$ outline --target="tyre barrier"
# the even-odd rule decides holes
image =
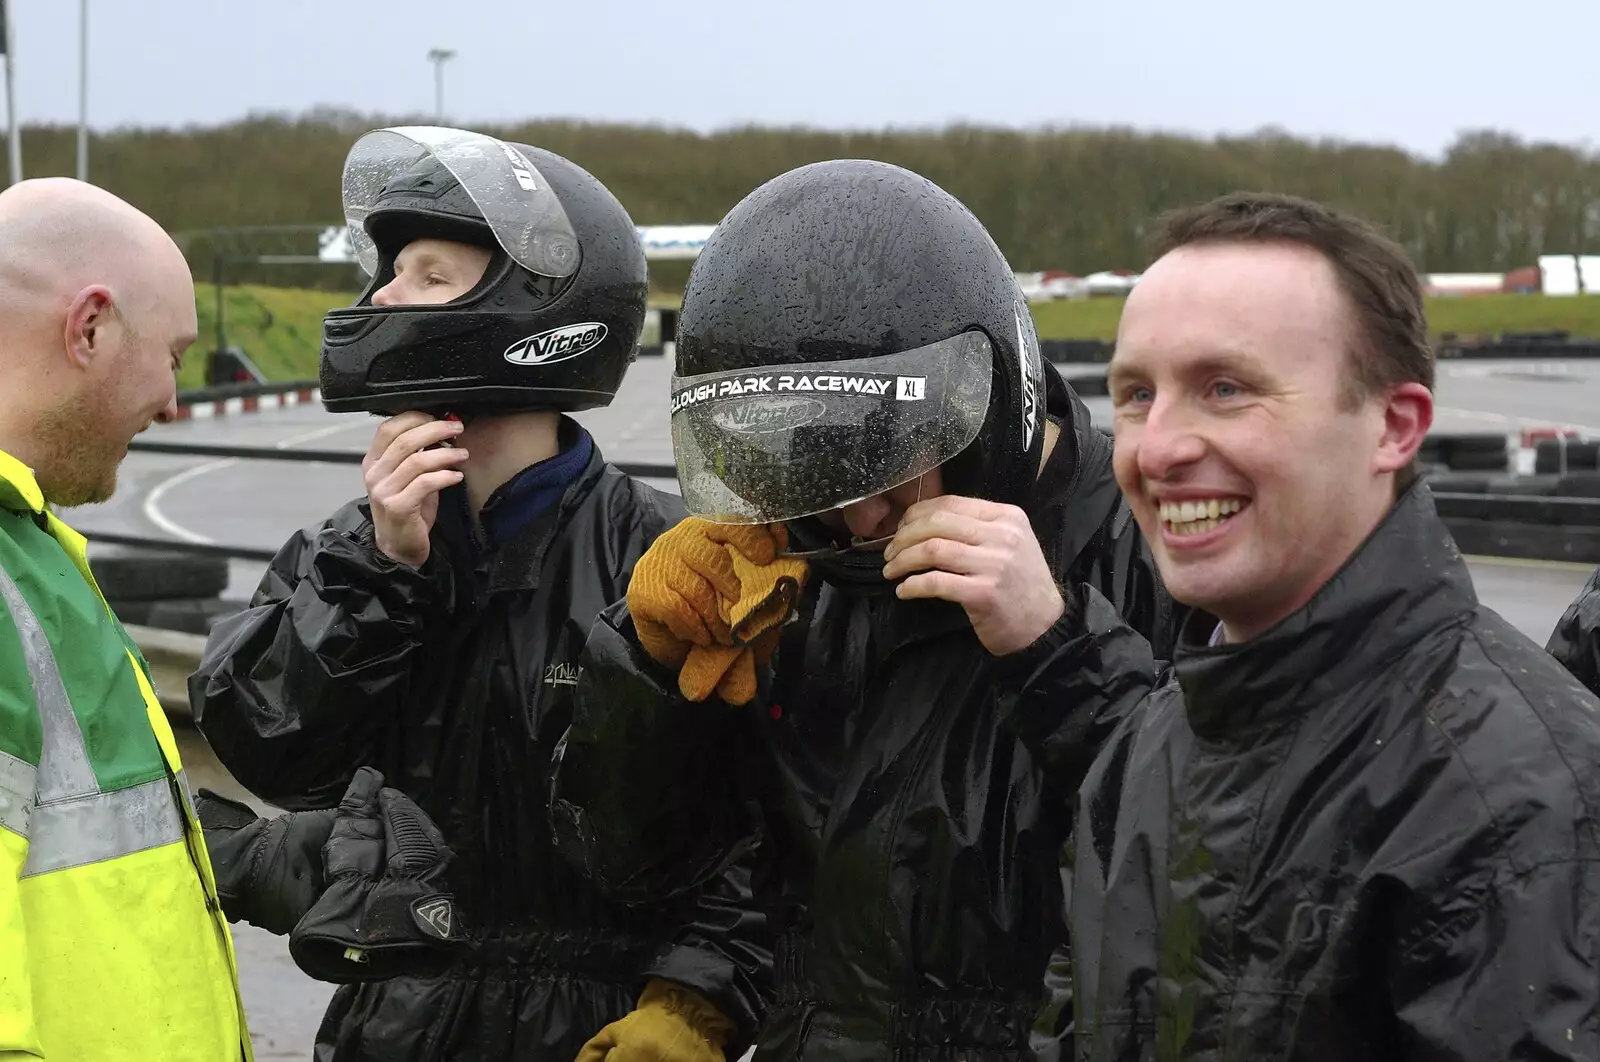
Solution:
[[[1426,477],[1434,492],[1436,508],[1462,553],[1485,556],[1600,564],[1600,472],[1582,472],[1565,475],[1477,476],[1434,472]]]
[[[1511,520],[1483,520],[1458,518],[1445,521],[1461,553],[1468,555],[1535,560],[1565,561],[1600,565],[1600,527],[1552,526],[1533,524]]]
[[[1109,397],[1108,378],[1103,374],[1076,374],[1064,377],[1067,384],[1082,398],[1103,397]]]
[[[1423,465],[1440,466],[1457,471],[1493,472],[1509,470],[1512,459],[1509,435],[1502,433],[1432,433],[1426,436],[1419,452],[1418,459]]]
[[[121,622],[205,636],[219,620],[235,613],[245,607],[248,602],[218,597],[206,598],[180,598],[155,601],[109,602],[113,611]]]
[[[1039,342],[1042,357],[1054,363],[1109,363],[1115,346],[1107,341],[1095,339],[1044,339]]]
[[[1497,337],[1488,338],[1445,336],[1436,345],[1436,357],[1440,360],[1475,359],[1588,359],[1600,357],[1600,339],[1573,336],[1563,331],[1503,333]]]
[[[1538,474],[1565,474],[1569,472],[1600,471],[1600,441],[1579,439],[1559,436],[1554,438],[1540,439],[1535,446],[1535,457],[1534,472]]]
[[[92,574],[107,600],[115,602],[149,602],[178,598],[206,598],[218,596],[226,589],[229,576],[227,559],[221,557],[203,556],[190,553],[146,550],[94,543],[91,534],[88,558]]]
[[[229,562],[225,556],[133,548],[96,543],[91,532],[88,558],[91,571],[109,606],[122,623],[206,635],[216,620],[243,607],[244,602],[222,597],[229,583]]]

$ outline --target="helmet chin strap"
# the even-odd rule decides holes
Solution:
[[[828,532],[825,526],[813,516],[788,523],[791,541],[798,539],[802,548],[794,551],[784,551],[780,556],[806,559],[823,580],[845,591],[871,595],[892,594],[897,581],[886,580],[882,574],[883,561],[881,551],[875,547],[886,545],[894,538],[893,534],[868,540],[853,535],[849,545],[840,547]],[[918,477],[917,503],[922,500],[923,477]],[[811,545],[827,535],[826,545]]]

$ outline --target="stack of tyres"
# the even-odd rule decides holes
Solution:
[[[221,598],[229,582],[229,566],[225,557],[96,545],[90,534],[89,566],[111,609],[123,623],[204,635],[215,618],[237,610],[239,603]]]
[[[1589,473],[1600,471],[1600,441],[1572,439],[1563,437],[1540,439],[1536,444],[1534,474],[1539,475],[1566,475],[1572,473]]]
[[[1508,436],[1504,433],[1434,433],[1427,436],[1419,452],[1419,459],[1424,465],[1439,466],[1460,472],[1505,472],[1511,467],[1511,452]]]

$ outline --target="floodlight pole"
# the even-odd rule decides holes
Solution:
[[[443,64],[457,54],[454,50],[435,47],[428,52],[428,59],[435,64],[435,111],[436,121],[442,124],[444,119],[443,84]]]
[[[0,0],[0,22],[3,26],[3,42],[5,61],[5,84],[8,125],[8,149],[10,172],[10,183],[14,185],[22,180],[20,130],[17,119],[15,100],[14,56],[15,52],[12,22],[4,0]]]
[[[88,177],[87,95],[88,91],[88,0],[80,0],[80,53],[79,116],[77,134],[77,179],[86,182]]]

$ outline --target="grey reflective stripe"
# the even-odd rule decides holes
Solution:
[[[0,568],[0,597],[4,598],[21,637],[23,652],[30,674],[42,725],[42,753],[38,771],[38,798],[41,802],[98,792],[98,785],[89,762],[80,726],[73,712],[45,632],[10,575]]]
[[[34,801],[36,772],[34,766],[0,750],[0,826],[25,837],[30,833],[30,812]]]
[[[183,840],[185,827],[168,776],[121,790],[102,792],[90,764],[82,730],[68,698],[54,655],[43,628],[8,573],[0,567],[0,593],[19,632],[41,722],[42,752],[23,818],[29,846],[22,877],[99,862]],[[0,772],[0,822],[6,822],[5,775]],[[187,786],[180,773],[176,776],[180,787]]]
[[[178,841],[183,839],[183,827],[167,777],[124,789],[55,803],[40,803],[32,812],[33,834],[22,877],[104,861]]]

